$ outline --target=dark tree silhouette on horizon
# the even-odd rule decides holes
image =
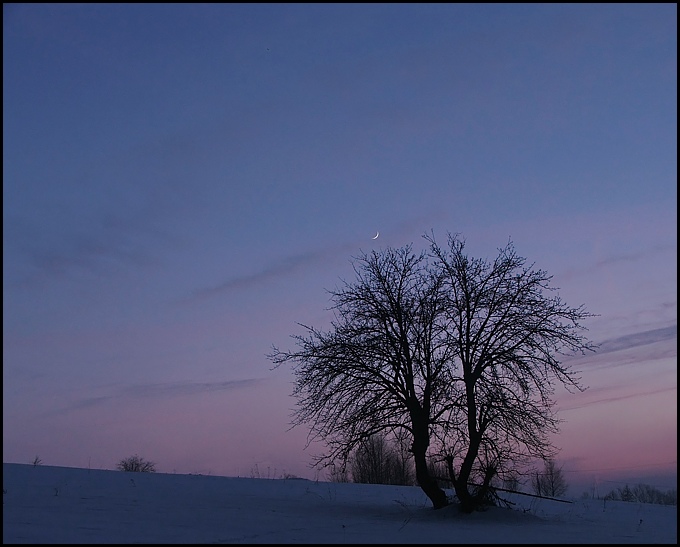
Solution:
[[[581,390],[578,378],[557,360],[557,356],[593,348],[580,333],[582,320],[591,315],[581,308],[567,308],[558,297],[545,296],[551,278],[542,271],[525,267],[525,262],[509,243],[492,263],[466,257],[462,238],[449,235],[448,248],[440,248],[432,236],[425,236],[430,249],[416,254],[410,246],[361,254],[353,263],[356,279],[330,292],[334,317],[328,332],[302,325],[307,335],[293,335],[298,349],[286,352],[275,347],[269,357],[276,367],[290,361],[295,376],[293,425],[310,425],[309,441],[324,440],[328,451],[317,459],[314,465],[333,465],[337,460],[346,463],[351,453],[374,434],[410,438],[417,482],[436,509],[448,505],[449,498],[432,475],[427,461],[436,455],[446,464],[463,511],[472,511],[487,501],[493,477],[501,476],[518,459],[526,455],[546,457],[551,453],[547,434],[556,432],[558,421],[552,411],[551,397],[555,380]]]
[[[293,362],[296,381],[294,392],[299,404],[293,415],[293,424],[311,424],[310,440],[323,439],[329,452],[318,459],[317,465],[330,465],[339,460],[345,465],[351,453],[375,433],[391,434],[404,429],[411,438],[417,482],[436,508],[448,505],[447,496],[428,471],[429,426],[436,421],[439,408],[450,399],[447,370],[453,357],[446,346],[437,342],[443,335],[438,321],[442,313],[441,276],[427,268],[426,253],[414,254],[410,246],[364,254],[355,261],[356,281],[331,292],[335,317],[329,333],[305,326],[307,336],[295,336],[299,350],[288,352],[275,349],[270,357],[276,365],[289,361]]]
[[[564,495],[568,488],[568,486],[561,467],[558,467],[556,461],[549,459],[544,462],[544,468],[543,472],[534,472],[531,479],[531,484],[533,492],[540,496],[556,497]]]
[[[448,408],[445,431],[436,430],[441,454],[445,458],[454,489],[464,511],[474,510],[489,498],[493,477],[512,477],[513,472],[535,458],[549,460],[556,454],[549,435],[559,433],[559,421],[554,410],[553,397],[556,383],[569,389],[584,390],[577,373],[559,360],[564,357],[594,351],[596,347],[582,333],[586,328],[580,323],[593,315],[580,306],[575,308],[567,306],[551,286],[552,277],[517,254],[511,241],[506,245],[492,262],[468,257],[465,252],[465,240],[449,235],[447,249],[440,248],[432,236],[427,236],[431,253],[445,277],[443,292],[447,301],[445,306],[450,345],[456,358],[451,370],[455,396]]]

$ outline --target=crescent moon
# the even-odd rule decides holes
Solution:
[[[378,238],[379,234],[379,232],[375,233],[377,234],[372,238],[374,240]]]

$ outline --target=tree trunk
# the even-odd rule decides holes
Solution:
[[[423,491],[432,502],[434,509],[440,509],[450,504],[447,495],[439,486],[435,478],[432,477],[428,468],[426,454],[429,443],[428,429],[426,425],[418,427],[414,425],[414,439],[412,447],[416,471],[416,476],[417,482]]]
[[[478,500],[470,493],[469,482],[472,469],[472,465],[476,458],[479,450],[480,442],[480,438],[476,435],[471,435],[470,442],[467,453],[463,461],[459,474],[453,482],[454,489],[457,497],[460,503],[460,510],[465,513],[470,513],[474,511],[478,508]]]
[[[415,465],[416,469],[416,477],[418,484],[433,504],[434,509],[439,509],[445,507],[449,504],[448,498],[446,494],[439,486],[436,480],[431,476],[427,467],[426,459],[424,455],[420,456],[414,454]]]

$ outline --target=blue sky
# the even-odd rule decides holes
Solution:
[[[511,238],[519,254],[551,273],[566,302],[599,314],[588,323],[590,337],[608,349],[580,363],[589,392],[564,397],[564,431],[558,440],[569,468],[677,474],[677,12],[676,4],[479,4],[3,5],[3,461],[30,462],[38,453],[46,464],[109,467],[133,452],[158,461],[162,470],[248,475],[255,464],[303,475],[311,451],[304,451],[305,431],[287,431],[292,375],[265,359],[272,345],[285,346],[301,324],[327,325],[328,289],[352,275],[350,258],[362,251],[423,242],[421,236],[432,229],[442,243],[448,232],[462,233],[472,255],[491,258]]]

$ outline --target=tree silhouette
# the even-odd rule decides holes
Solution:
[[[428,270],[425,253],[416,254],[408,247],[360,255],[354,262],[356,281],[352,284],[345,282],[342,288],[330,292],[335,316],[329,333],[302,324],[308,335],[295,335],[298,351],[280,351],[276,347],[269,357],[277,366],[288,361],[293,362],[296,381],[293,394],[299,401],[293,416],[293,424],[310,424],[310,440],[324,439],[329,451],[317,460],[316,465],[331,465],[337,460],[346,463],[350,454],[373,434],[406,431],[411,439],[417,481],[436,509],[448,505],[447,496],[428,471],[427,458],[431,427],[441,406],[451,399],[447,372],[453,357],[446,346],[438,341],[443,335],[438,321],[442,312],[441,275]]]
[[[493,477],[504,478],[519,466],[533,458],[549,459],[556,453],[549,436],[559,431],[559,424],[552,399],[555,384],[560,383],[568,389],[584,390],[576,373],[559,361],[560,357],[594,350],[595,346],[582,335],[584,319],[593,316],[582,307],[569,308],[550,285],[552,278],[545,271],[526,265],[526,259],[517,254],[511,242],[501,249],[493,262],[468,257],[465,253],[465,242],[460,237],[449,235],[447,249],[440,248],[432,236],[427,236],[431,252],[444,275],[443,292],[447,301],[445,307],[449,335],[448,344],[455,356],[455,364],[450,369],[455,397],[450,403],[443,430],[437,432],[440,446],[447,463],[456,494],[464,511],[472,511],[489,497]]]
[[[417,482],[436,508],[447,506],[449,499],[429,470],[428,460],[435,454],[446,464],[463,511],[473,511],[488,499],[492,479],[507,472],[519,457],[551,454],[547,435],[558,429],[550,398],[554,379],[582,390],[576,377],[556,359],[563,353],[593,349],[579,333],[581,320],[590,315],[581,308],[567,308],[558,297],[545,297],[550,279],[543,271],[527,268],[510,243],[492,264],[465,256],[463,240],[449,234],[448,249],[441,249],[430,235],[425,237],[430,246],[428,252],[414,253],[411,246],[360,254],[353,262],[356,279],[330,292],[334,317],[328,332],[301,324],[307,335],[294,335],[296,351],[274,350],[268,357],[278,366],[290,361],[295,375],[294,395],[298,402],[292,424],[310,426],[309,442],[319,439],[326,443],[327,452],[317,458],[316,465],[333,465],[336,461],[347,462],[351,452],[376,433],[410,438]]]
[[[534,493],[541,496],[556,497],[560,496],[566,493],[568,486],[561,467],[558,467],[554,460],[550,459],[545,461],[543,473],[536,472],[532,477],[531,483]]]

